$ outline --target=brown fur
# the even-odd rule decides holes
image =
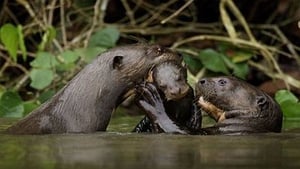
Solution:
[[[138,93],[142,96],[139,97],[142,99],[149,100],[153,105],[157,105],[153,109],[157,111],[165,112],[167,116],[159,122],[161,122],[169,126],[163,126],[166,128],[172,128],[175,123],[181,127],[186,128],[192,132],[197,132],[201,127],[201,112],[198,111],[196,106],[194,106],[193,102],[194,98],[194,94],[193,90],[187,82],[187,70],[179,64],[169,61],[155,66],[149,74],[148,83],[147,83],[139,87]],[[147,116],[140,121],[133,131],[136,132],[165,132],[159,129],[160,125],[153,119],[150,120]],[[147,108],[142,105],[141,106],[147,114]],[[168,123],[168,122],[170,118],[174,122]],[[151,97],[156,95],[155,93],[159,94],[155,97]],[[162,104],[158,103],[162,100]],[[141,99],[137,102],[140,103]],[[177,129],[174,130],[178,131]]]
[[[78,73],[74,78],[53,97],[27,116],[9,128],[6,132],[16,134],[34,134],[57,133],[86,133],[98,131],[105,131],[110,120],[111,115],[114,109],[118,106],[121,101],[122,96],[136,84],[141,82],[147,74],[151,67],[159,63],[171,60],[175,60],[181,63],[181,58],[175,53],[167,49],[157,45],[138,45],[140,44],[118,47],[110,50],[102,54]]]
[[[200,79],[195,87],[196,91],[196,98],[200,98],[198,101],[203,110],[207,111],[211,117],[217,121],[215,125],[211,127],[202,128],[197,134],[206,134],[210,135],[217,134],[243,134],[269,132],[280,132],[281,130],[283,116],[279,106],[272,98],[262,91],[243,81],[233,77],[214,77],[212,78],[208,78]],[[161,98],[154,85],[147,85],[141,89],[145,93],[139,101],[140,105],[145,111],[152,122],[164,132],[171,133],[183,133],[196,134],[188,129],[184,129],[177,125],[175,120],[171,119],[167,114],[164,107],[163,101]],[[200,121],[195,121],[199,123]]]
[[[209,134],[243,133],[273,132],[280,132],[282,125],[282,113],[279,106],[272,98],[262,91],[247,83],[234,77],[214,77],[212,78],[208,78],[200,79],[196,86],[196,95],[200,98],[199,101],[200,106],[212,117],[218,122],[215,126],[203,129]]]

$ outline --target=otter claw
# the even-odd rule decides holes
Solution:
[[[150,92],[152,97],[156,99],[154,100],[162,100],[160,97],[159,93],[155,85],[151,83],[147,83],[145,87],[146,88],[147,88],[149,92]]]
[[[156,86],[150,83],[146,83],[146,85],[142,87],[143,92],[141,93],[143,93],[143,97],[147,97],[150,100],[152,100],[152,102],[163,102],[156,87],[154,87]]]

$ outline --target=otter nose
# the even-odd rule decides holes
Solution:
[[[199,80],[199,83],[203,85],[203,84],[207,83],[207,80],[206,79],[203,79]]]

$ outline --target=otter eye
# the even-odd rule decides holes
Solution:
[[[161,55],[163,51],[163,49],[159,46],[158,45],[155,49],[156,53],[157,56]]]
[[[223,79],[220,79],[218,82],[219,85],[222,86],[226,85],[227,81]]]
[[[158,45],[154,45],[156,46],[153,46],[147,49],[146,54],[147,56],[152,57],[157,57],[161,55],[164,51],[164,48]]]

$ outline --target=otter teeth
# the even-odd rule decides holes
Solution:
[[[203,96],[200,96],[199,99],[199,103],[202,103],[203,104],[207,102],[208,101],[205,101]]]

